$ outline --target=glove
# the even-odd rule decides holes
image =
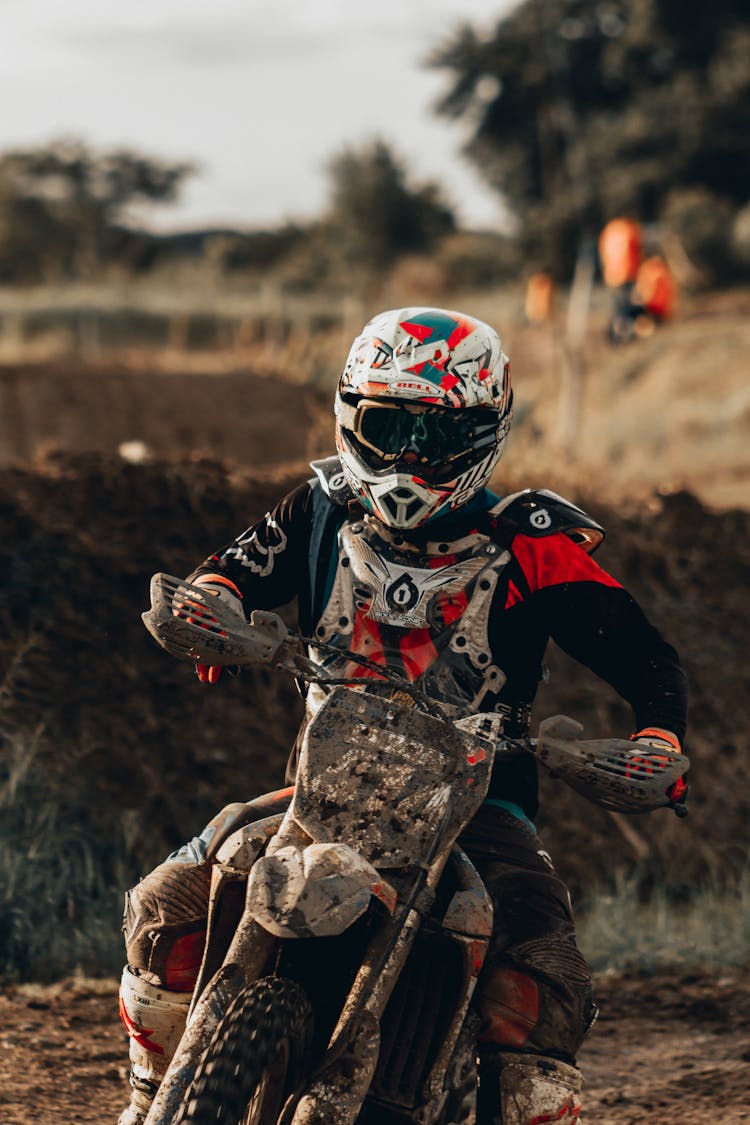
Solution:
[[[217,597],[245,621],[244,610],[242,606],[242,595],[239,589],[233,582],[222,575],[214,574],[203,574],[192,581],[194,585],[206,587],[208,592]],[[213,684],[217,683],[221,676],[223,665],[208,665],[197,662],[195,667],[198,678],[202,683]]]
[[[665,729],[649,727],[637,732],[631,736],[630,740],[640,745],[647,746],[651,752],[663,753],[667,758],[682,754],[681,744],[675,734]],[[688,786],[684,777],[680,777],[666,791],[667,798],[674,804],[685,804],[688,792]]]

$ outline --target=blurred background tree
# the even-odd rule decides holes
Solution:
[[[581,229],[598,230],[606,220],[623,212],[650,223],[666,214],[698,213],[700,233],[691,245],[691,223],[681,223],[686,248],[702,267],[716,248],[716,210],[729,217],[721,227],[727,242],[719,268],[724,275],[731,271],[730,220],[750,198],[750,150],[744,140],[750,132],[750,7],[745,0],[718,0],[710,5],[672,0],[525,0],[484,37],[466,24],[432,54],[428,64],[451,73],[451,87],[438,106],[438,113],[467,123],[471,133],[465,150],[487,181],[497,189],[520,224],[520,234],[529,262],[568,277]]]
[[[380,139],[344,150],[328,162],[329,197],[322,217],[304,224],[286,223],[272,230],[193,230],[164,235],[138,227],[134,204],[172,202],[195,166],[187,162],[164,162],[128,150],[96,151],[77,141],[54,142],[50,145],[0,154],[0,283],[24,285],[96,278],[113,264],[123,273],[138,273],[182,260],[202,261],[223,275],[276,279],[285,290],[301,292],[319,289],[321,284],[347,292],[377,285],[401,256],[436,252],[442,238],[456,229],[454,214],[436,184],[411,184],[405,163]]]
[[[361,147],[347,148],[332,158],[328,164],[330,195],[327,224],[332,240],[347,267],[368,273],[381,273],[390,267],[399,256],[411,253],[425,253],[431,251],[441,237],[454,230],[456,225],[453,213],[436,184],[410,185],[404,165],[384,141],[377,139]]]
[[[122,223],[133,204],[170,202],[175,199],[185,178],[195,170],[192,164],[160,161],[126,149],[98,153],[79,141],[57,141],[43,147],[5,152],[0,158],[0,279],[7,282],[52,281],[63,279],[90,279],[99,273],[115,246],[120,258],[124,253]]]
[[[406,258],[426,276],[424,258],[430,258],[436,274],[478,288],[540,269],[567,280],[585,235],[591,244],[606,221],[624,213],[676,239],[702,284],[724,284],[750,272],[750,147],[750,5],[747,0],[717,0],[709,7],[690,0],[522,0],[485,35],[465,24],[432,52],[427,64],[448,74],[447,92],[435,109],[468,129],[467,155],[508,206],[508,228],[480,234],[457,229],[457,221],[439,183],[414,182],[407,164],[382,138],[340,150],[328,163],[329,196],[319,217],[269,230],[233,229],[180,231],[167,235],[135,226],[144,204],[171,202],[194,169],[192,163],[157,160],[128,150],[96,151],[75,140],[0,154],[0,283],[19,284],[91,279],[114,267],[121,275],[196,265],[206,276],[237,279],[294,293],[374,294]]]
[[[347,293],[366,293],[379,286],[399,260],[407,256],[437,253],[444,238],[456,230],[455,217],[439,186],[433,183],[412,183],[405,163],[383,140],[375,139],[358,146],[345,148],[328,161],[328,199],[320,220],[294,230],[295,236],[285,244],[283,257],[276,260],[277,274],[285,289],[298,292],[319,290],[322,285]],[[241,239],[247,244],[249,235]]]

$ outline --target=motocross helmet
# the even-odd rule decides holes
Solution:
[[[383,312],[368,323],[353,344],[337,389],[335,405],[337,447],[345,477],[364,508],[389,528],[413,530],[466,504],[486,484],[501,455],[513,414],[509,365],[496,332],[486,324],[462,313],[433,308],[412,307]]]

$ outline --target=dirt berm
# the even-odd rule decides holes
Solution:
[[[313,457],[330,439],[331,422],[328,399],[309,385],[270,378],[246,370],[190,374],[148,370],[139,371],[114,362],[91,365],[70,361],[57,364],[0,364],[0,465],[28,462],[50,450],[117,452],[122,443],[141,442],[156,456],[171,456],[205,450],[247,465],[275,463],[303,455]]]
[[[171,659],[157,647],[141,625],[151,573],[163,569],[180,575],[246,527],[309,471],[302,463],[264,477],[210,460],[129,464],[115,456],[66,454],[26,467],[0,469],[0,720],[4,780],[33,758],[35,802],[52,801],[103,846],[113,835],[137,835],[133,863],[147,864],[195,833],[219,806],[281,785],[285,761],[302,709],[293,684],[275,671],[244,674],[210,689],[199,684],[189,665]],[[744,777],[750,719],[746,664],[749,612],[746,584],[750,566],[750,514],[738,511],[713,514],[687,493],[655,496],[648,505],[626,513],[604,510],[593,497],[576,496],[609,530],[598,559],[629,588],[683,656],[691,684],[691,726],[687,749],[694,763],[689,818],[681,822],[667,812],[628,819],[650,849],[652,861],[689,881],[742,861],[750,804]],[[633,848],[606,813],[555,782],[545,780],[541,827],[563,873],[578,886],[633,859]],[[561,654],[552,652],[552,682],[539,691],[534,719],[563,711],[583,722],[591,736],[630,732],[630,712],[609,688]]]

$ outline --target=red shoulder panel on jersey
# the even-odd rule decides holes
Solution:
[[[572,582],[593,582],[612,587],[621,587],[620,583],[599,566],[590,556],[562,532],[540,537],[532,537],[519,534],[515,536],[511,549],[522,569],[532,593],[545,588]]]

